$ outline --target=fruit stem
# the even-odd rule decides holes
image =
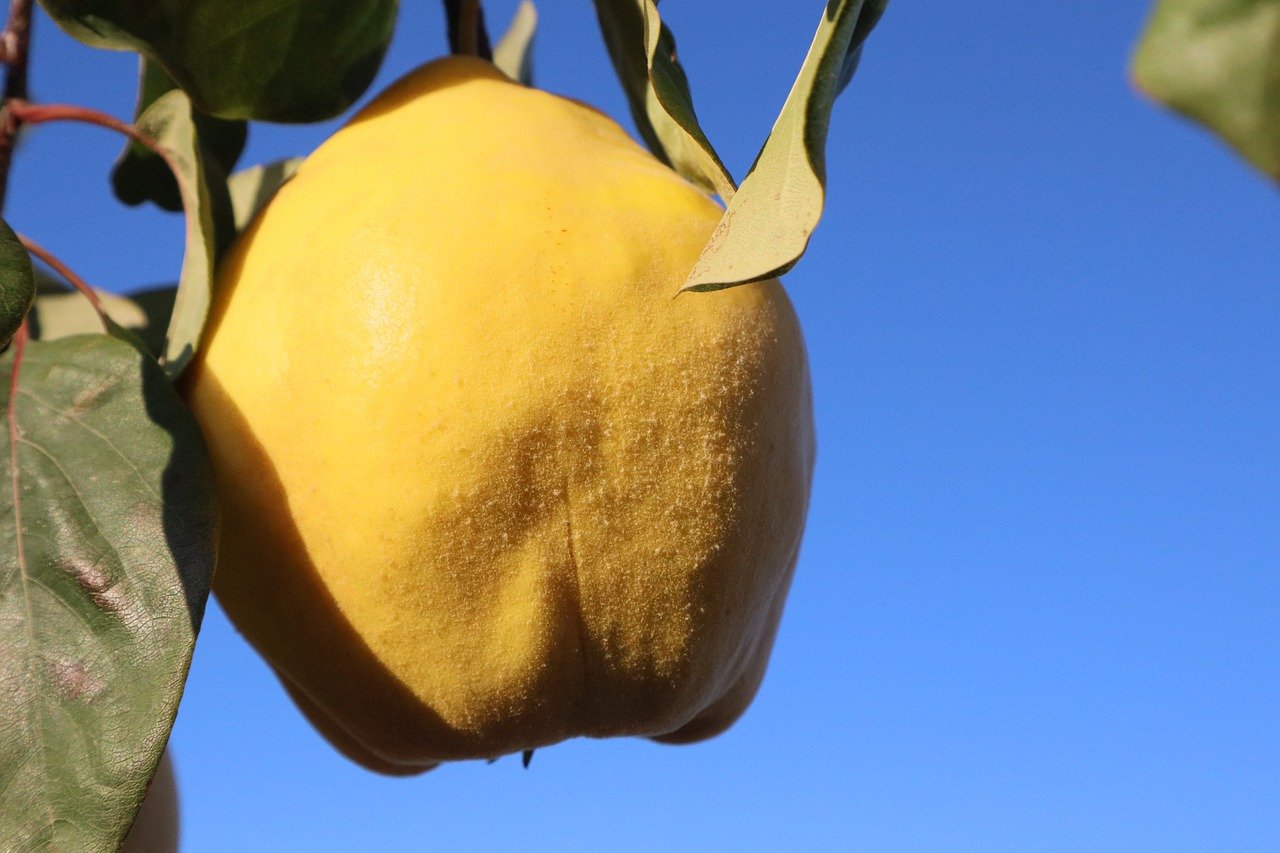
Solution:
[[[75,273],[53,254],[24,235],[18,234],[18,239],[26,250],[60,275],[87,299],[91,304],[103,325],[106,332],[111,332],[110,320],[98,295],[91,286]]]
[[[32,0],[11,0],[6,24],[0,35],[0,61],[6,65],[3,90],[0,100],[0,210],[4,206],[8,176],[13,151],[21,121],[9,111],[9,102],[25,99],[27,95],[29,46],[32,17]]]

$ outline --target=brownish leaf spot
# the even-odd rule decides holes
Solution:
[[[50,661],[48,666],[50,682],[65,698],[72,701],[92,701],[105,690],[107,685],[103,679],[91,673],[78,661],[66,660]]]
[[[122,594],[118,589],[114,578],[100,566],[85,559],[72,557],[64,560],[62,566],[90,596],[96,605],[106,611],[117,614],[122,611],[126,603]]]

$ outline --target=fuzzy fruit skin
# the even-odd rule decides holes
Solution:
[[[451,58],[427,64],[395,84],[314,153],[242,237],[222,268],[209,336],[190,374],[187,394],[211,445],[223,515],[216,593],[236,626],[267,659],[316,727],[348,756],[381,773],[412,774],[445,760],[492,757],[582,736],[640,735],[681,743],[717,735],[744,712],[763,676],[799,548],[814,457],[809,379],[801,331],[782,287],[774,280],[707,294],[675,294],[721,215],[718,206],[636,145],[612,120],[578,103],[514,84],[479,59]]]

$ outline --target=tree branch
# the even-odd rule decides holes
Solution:
[[[32,11],[32,0],[10,0],[9,15],[3,31],[0,35],[0,60],[6,65],[0,114],[0,210],[3,209],[13,151],[21,121],[11,114],[8,107],[10,101],[27,98],[28,84],[28,64]]]
[[[492,52],[485,23],[481,0],[445,0],[445,8],[450,49],[456,55],[471,55],[492,61]]]

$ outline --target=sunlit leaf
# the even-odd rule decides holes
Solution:
[[[0,395],[7,423],[0,505],[0,733],[0,836],[7,850],[114,851],[128,829],[164,747],[178,704],[209,589],[213,565],[213,500],[209,467],[200,433],[158,364],[126,343],[105,335],[85,335],[49,342],[19,340],[0,361]]]
[[[110,318],[122,328],[132,333],[154,357],[158,357],[163,347],[165,333],[172,311],[176,290],[174,286],[141,291],[123,296],[94,288],[95,292]],[[33,339],[54,340],[79,334],[96,334],[104,330],[96,311],[86,298],[79,293],[60,291],[39,293],[29,315]]]
[[[243,230],[257,213],[275,194],[282,185],[293,176],[305,158],[298,157],[246,168],[232,175],[228,184],[236,232]]]
[[[802,256],[823,212],[825,193],[825,149],[833,103],[855,69],[864,41],[880,18],[889,0],[830,0],[802,68],[766,142],[686,282],[685,290],[714,290],[777,276],[791,268]]]
[[[138,51],[157,60],[203,112],[225,118],[295,122],[321,120],[340,113],[365,91],[379,67],[394,28],[398,0],[162,0],[39,0],[46,10],[69,34],[92,46]]]
[[[538,18],[535,6],[530,0],[522,0],[511,23],[493,51],[493,61],[496,66],[511,78],[526,85],[532,85],[533,80],[532,65],[532,53]]]
[[[205,324],[211,297],[215,261],[221,249],[230,242],[234,233],[232,210],[225,179],[206,168],[199,147],[189,99],[179,90],[173,90],[159,97],[136,122],[137,129],[165,148],[172,162],[186,214],[186,234],[184,258],[162,363],[172,378],[178,376],[193,356]]]
[[[125,146],[112,172],[111,179],[116,196],[126,204],[135,205],[150,201],[169,211],[182,211],[182,200],[176,180],[161,158],[145,146],[129,140]],[[247,123],[241,120],[217,119],[202,113],[193,108],[193,118],[204,161],[223,175],[230,175],[244,147],[247,136]],[[140,116],[161,96],[178,87],[154,60],[140,57],[139,88],[136,115]]]
[[[728,201],[734,196],[735,183],[697,122],[687,78],[677,58],[674,38],[670,30],[661,20],[655,0],[595,0],[595,6],[608,51],[627,96],[638,131],[654,154],[689,180]]]
[[[1133,72],[1137,85],[1154,99],[1211,128],[1263,172],[1280,179],[1280,0],[1163,0],[1157,4],[1134,59]]]

